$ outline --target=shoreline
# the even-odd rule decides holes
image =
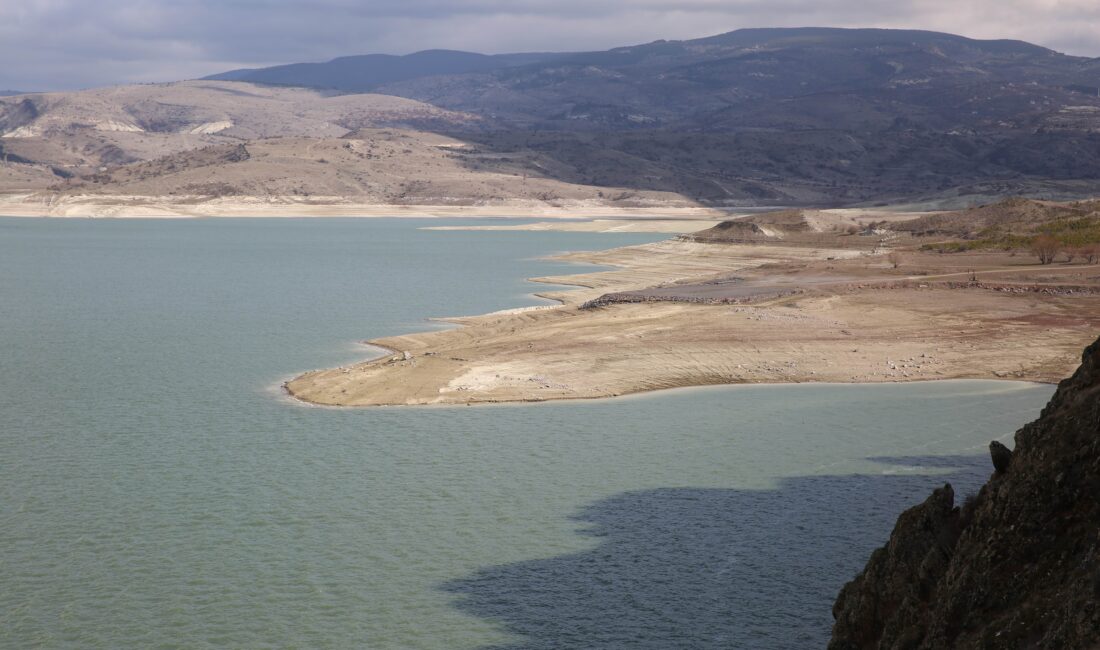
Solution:
[[[641,390],[611,395],[601,395],[566,397],[551,399],[514,399],[414,404],[382,404],[360,405],[331,404],[311,401],[293,392],[287,384],[307,374],[326,371],[324,369],[316,369],[286,375],[284,379],[271,386],[281,397],[300,407],[341,409],[354,408],[401,408],[411,406],[434,408],[529,406],[535,404],[550,404],[614,399],[618,400],[641,399],[663,393],[709,390],[735,389],[745,387],[773,387],[778,388],[809,384],[823,386],[849,386],[896,385],[913,383],[994,382],[1020,389],[1027,386],[1056,386],[1060,380],[1052,377],[1035,379],[1000,377],[995,375],[991,377],[938,377],[897,379],[889,381],[874,381],[858,382],[802,380],[699,384],[692,383],[649,390]],[[464,320],[490,316],[520,314],[528,311],[549,309],[567,304],[560,298],[548,297],[534,292],[533,296],[555,301],[558,305],[536,305],[504,309],[475,316],[428,317],[426,321],[449,324],[456,328],[465,327]],[[353,365],[370,364],[387,357],[401,356],[403,351],[380,344],[383,339],[358,340],[357,345],[378,349],[380,354],[353,362]],[[527,278],[528,282],[538,282],[540,278]],[[572,285],[580,289],[584,285]]]
[[[332,406],[454,405],[516,403],[619,397],[669,389],[719,385],[853,384],[970,379],[1057,383],[1074,365],[1083,327],[1100,326],[1100,319],[1086,323],[1072,318],[1081,301],[1088,301],[1089,313],[1100,313],[1100,297],[1018,296],[977,288],[816,289],[742,304],[636,303],[581,309],[584,302],[613,289],[647,286],[727,272],[749,273],[782,259],[806,265],[846,254],[850,260],[867,253],[837,250],[701,244],[668,240],[654,244],[557,256],[559,260],[589,262],[615,269],[532,280],[574,287],[538,294],[560,305],[443,319],[459,328],[394,336],[365,341],[393,352],[346,366],[306,372],[283,384],[287,394],[304,403]],[[1053,321],[1036,321],[1029,302],[1042,300]]]
[[[542,399],[428,403],[420,404],[393,404],[353,405],[327,404],[308,401],[294,394],[285,387],[289,380],[270,386],[280,397],[299,407],[329,409],[406,409],[412,406],[419,409],[438,409],[480,407],[514,407],[538,405],[551,405],[608,400],[623,401],[645,399],[666,394],[699,391],[716,391],[746,388],[771,388],[780,389],[797,386],[866,387],[871,386],[897,386],[911,384],[989,382],[1005,386],[1004,392],[1042,386],[1056,387],[1059,381],[990,377],[949,377],[894,381],[844,382],[832,381],[747,382],[737,383],[691,384],[605,396],[588,396]]]
[[[118,195],[86,195],[49,198],[31,193],[0,195],[0,216],[21,218],[132,219],[243,218],[311,218],[315,217],[376,218],[394,217],[432,219],[457,217],[467,218],[621,219],[626,220],[715,220],[752,212],[754,208],[716,208],[694,205],[662,205],[616,206],[578,201],[552,205],[530,202],[520,202],[479,205],[410,205],[357,202],[341,197],[319,197],[308,200],[291,197],[237,197],[222,199],[205,199],[201,197],[161,197]]]

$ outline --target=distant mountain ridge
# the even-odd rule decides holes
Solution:
[[[661,41],[594,52],[493,56],[436,50],[400,57],[373,55],[340,58],[325,64],[301,64],[219,75],[215,77],[350,91],[369,90],[428,102],[446,108],[494,116],[503,126],[561,130],[665,128],[689,130],[888,128],[896,121],[942,129],[984,121],[1016,120],[1039,113],[1045,102],[1095,99],[1100,89],[1100,59],[1077,58],[1019,40],[979,40],[943,33],[913,30],[815,28],[766,28],[740,30],[694,40]]]
[[[366,92],[385,84],[430,76],[481,73],[493,70],[543,61],[562,56],[558,54],[513,54],[491,55],[449,50],[426,50],[403,56],[373,54],[341,57],[322,63],[298,63],[262,68],[234,70],[204,77],[203,80],[245,81],[264,84],[298,86],[346,92]]]
[[[551,204],[563,197],[609,202],[648,197],[715,207],[774,205],[816,207],[903,202],[932,207],[965,206],[1012,195],[1061,200],[1100,196],[1100,60],[1070,56],[1018,40],[981,40],[918,30],[800,28],[741,30],[695,40],[654,42],[596,52],[489,55],[434,49],[405,56],[369,55],[213,75],[221,79],[0,98],[0,137],[4,138],[0,186],[22,191],[62,184],[67,192],[91,174],[102,192],[122,182],[135,191],[155,187],[185,195],[193,184],[187,169],[220,167],[232,187],[219,186],[218,194],[279,192],[288,187],[302,195],[376,194],[357,168],[377,154],[315,156],[308,144],[295,158],[300,182],[258,180],[261,157],[236,162],[200,155],[188,163],[189,150],[283,137],[390,141],[391,135],[356,135],[366,128],[404,128],[413,141],[437,143],[413,150],[423,161],[455,168],[456,180],[429,192],[393,189],[377,195],[472,203],[516,193]],[[405,170],[431,187],[434,170],[411,164]],[[519,192],[500,179],[554,181]],[[115,169],[161,159],[127,176]],[[267,148],[282,155],[294,150],[289,145]]]

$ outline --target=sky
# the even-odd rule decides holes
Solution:
[[[322,61],[345,55],[375,53],[404,54],[424,49],[443,48],[485,52],[598,50],[656,40],[696,38],[746,27],[818,26],[915,28],[949,32],[977,38],[1017,38],[1075,55],[1100,57],[1100,0],[391,0],[0,0],[0,89],[63,90],[123,83],[165,81],[194,78],[230,69],[306,61]]]

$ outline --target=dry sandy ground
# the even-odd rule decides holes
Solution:
[[[579,283],[584,289],[546,294],[564,301],[562,306],[522,309],[469,318],[448,319],[464,327],[370,341],[395,351],[379,359],[349,367],[310,372],[287,383],[288,392],[305,401],[330,405],[451,404],[604,397],[673,387],[733,383],[910,381],[955,378],[1005,378],[1039,381],[1060,380],[1075,366],[1082,345],[1093,339],[1100,322],[1100,296],[1055,296],[1002,293],[985,289],[918,288],[816,291],[749,305],[703,305],[684,303],[623,304],[584,310],[578,304],[602,293],[718,277],[771,264],[823,264],[822,259],[870,259],[865,251],[701,244],[674,241],[601,252],[567,255],[566,259],[622,266],[618,270],[541,280]]]
[[[734,208],[719,212],[714,210],[708,220],[691,219],[691,212],[678,219],[634,219],[629,216],[609,219],[589,219],[573,221],[553,221],[514,225],[436,226],[424,228],[430,230],[496,231],[545,231],[610,233],[623,232],[645,232],[683,234],[697,232],[714,226],[716,220],[736,219],[783,209],[771,207],[764,209],[751,210]],[[818,232],[831,231],[841,231],[851,226],[863,226],[870,222],[892,222],[909,220],[929,213],[923,212],[903,212],[879,208],[844,208],[846,209],[805,210],[812,227]],[[708,214],[703,210],[698,214]]]

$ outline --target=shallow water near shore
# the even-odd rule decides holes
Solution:
[[[644,234],[424,231],[419,220],[285,219],[114,221],[0,219],[0,647],[727,648],[821,647],[828,635],[834,595],[885,539],[898,513],[949,479],[962,499],[991,472],[985,446],[1036,416],[1053,387],[968,380],[897,385],[815,385],[707,388],[611,400],[505,406],[350,409],[300,407],[271,389],[291,374],[371,356],[357,341],[431,327],[425,317],[473,314],[540,303],[526,277],[567,273],[572,266],[538,259],[555,251],[607,248],[663,238]]]

